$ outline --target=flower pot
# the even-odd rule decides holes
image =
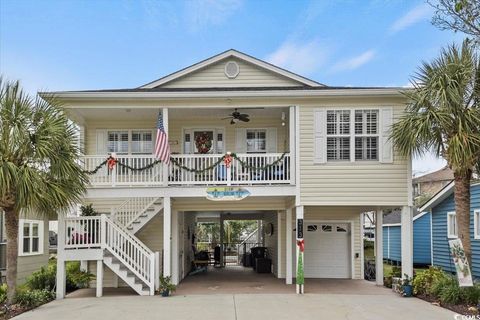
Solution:
[[[406,297],[411,297],[413,293],[413,289],[412,285],[404,285],[402,289],[403,292],[403,296]]]
[[[167,297],[171,294],[170,293],[168,289],[164,290],[161,292],[162,297]]]

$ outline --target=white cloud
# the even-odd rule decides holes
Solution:
[[[243,5],[243,0],[192,0],[185,3],[186,22],[190,31],[195,32],[201,30],[210,25],[221,25],[236,11]]]
[[[284,43],[275,51],[264,59],[273,64],[301,74],[311,74],[318,70],[324,63],[328,54],[328,49],[321,45],[319,40],[314,40],[304,43],[299,43],[288,41]]]
[[[372,49],[370,49],[354,57],[341,61],[337,63],[332,67],[332,71],[338,72],[339,71],[353,70],[356,69],[372,60],[375,56],[376,55],[376,51]]]
[[[395,21],[390,28],[390,32],[393,33],[398,32],[407,28],[418,22],[427,18],[431,16],[432,12],[432,8],[427,4],[420,4],[409,11],[404,15]]]

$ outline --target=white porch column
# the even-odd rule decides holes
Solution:
[[[66,281],[65,264],[65,260],[63,260],[63,258],[58,257],[57,260],[57,264],[56,285],[56,299],[62,299],[65,297],[66,291]]]
[[[401,222],[401,251],[402,273],[403,278],[405,274],[409,277],[413,277],[413,216],[412,207],[408,206],[402,207]]]
[[[103,260],[97,260],[97,264],[96,281],[96,297],[101,297],[103,294],[103,279],[104,271],[103,264]]]
[[[224,226],[224,221],[223,216],[224,215],[220,214],[220,228],[219,232],[220,240],[220,266],[223,267],[224,265],[224,237],[225,233]]]
[[[171,220],[172,226],[172,271],[171,269],[172,276],[172,280],[173,284],[177,285],[179,282],[179,235],[178,214],[178,210],[172,210]]]
[[[283,270],[282,261],[284,249],[282,243],[281,234],[282,236],[283,225],[283,221],[282,219],[284,215],[284,211],[283,210],[279,210],[278,212],[277,210],[277,230],[274,230],[274,235],[276,232],[277,240],[277,263],[276,261],[277,269],[277,277],[279,277],[280,278],[283,274]]]
[[[296,266],[296,294],[304,294],[304,288],[303,269],[304,269],[303,252],[300,251],[300,247],[296,244],[296,255],[297,259]],[[304,206],[296,206],[296,241],[303,241],[304,236],[303,235],[303,228],[304,210]],[[299,270],[301,266],[302,271],[301,271],[303,277],[299,277]],[[302,261],[300,265],[300,257]]]
[[[292,259],[292,235],[293,231],[292,224],[292,208],[288,208],[286,211],[286,240],[285,244],[286,248],[286,284],[292,284],[293,282],[293,276],[292,267],[293,263]]]
[[[86,260],[81,260],[80,263],[80,271],[88,271],[88,261]]]
[[[169,119],[168,108],[162,108],[161,112],[162,112],[163,125],[167,138],[168,141],[169,137]],[[163,163],[163,171],[162,176],[163,184],[164,186],[168,186],[169,167],[168,165]]]
[[[166,276],[171,276],[171,197],[164,197],[163,232],[163,274],[166,278]]]
[[[376,268],[376,284],[383,287],[383,229],[383,210],[376,210],[376,217],[375,222],[376,220],[375,241],[375,249],[376,251],[375,256],[376,262],[375,260]]]
[[[296,138],[295,132],[296,128],[295,113],[295,106],[290,106],[289,109],[289,115],[288,119],[289,123],[289,141],[290,163],[290,169],[289,167],[290,173],[291,185],[295,185],[296,177],[296,164],[295,166],[296,160]]]
[[[58,214],[58,223],[57,246],[57,250],[58,254],[57,259],[57,263],[56,286],[56,299],[64,299],[66,292],[66,285],[65,262],[64,258],[65,252],[66,233],[64,218],[63,214]]]

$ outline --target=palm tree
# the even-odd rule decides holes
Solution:
[[[16,287],[19,217],[21,213],[34,212],[39,215],[56,216],[57,213],[63,212],[72,204],[79,201],[84,192],[88,177],[82,170],[78,163],[79,149],[77,145],[76,128],[67,118],[62,108],[53,97],[47,101],[38,97],[33,99],[24,93],[17,82],[7,82],[0,78],[0,209],[4,210],[7,241],[7,300],[9,304],[13,302]]]
[[[424,62],[414,77],[412,83],[414,88],[405,92],[406,96],[410,101],[405,114],[392,126],[391,137],[398,151],[404,155],[414,154],[419,155],[432,151],[439,157],[443,157],[453,171],[455,183],[454,192],[458,230],[458,236],[462,240],[466,255],[471,263],[470,224],[470,182],[472,178],[472,172],[479,163],[480,159],[480,60],[478,54],[468,41],[464,41],[461,47],[452,45],[442,50],[438,58],[429,63]]]

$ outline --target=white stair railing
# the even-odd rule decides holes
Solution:
[[[149,287],[150,295],[154,295],[156,273],[155,270],[155,253],[153,252],[135,236],[127,231],[125,228],[118,225],[104,214],[100,216],[86,217],[68,217],[59,220],[59,229],[64,227],[65,233],[64,239],[59,239],[63,244],[63,248],[67,250],[78,249],[101,249],[106,250],[117,259],[142,282]]]
[[[114,210],[114,219],[127,228],[129,226],[135,221],[156,202],[160,198],[156,197],[135,197],[127,200]]]
[[[155,254],[137,238],[117,225],[111,220],[106,217],[106,215],[101,215],[102,223],[101,222],[102,229],[102,241],[103,247],[107,250],[150,288],[151,295],[153,293],[155,286]]]

